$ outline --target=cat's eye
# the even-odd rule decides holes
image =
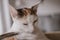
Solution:
[[[24,23],[23,25],[28,25],[28,23]]]
[[[39,20],[36,20],[32,23],[34,24]]]

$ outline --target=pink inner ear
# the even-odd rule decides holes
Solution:
[[[17,10],[13,7],[10,5],[9,4],[10,13],[12,17],[15,17],[17,14]]]
[[[10,12],[12,17],[14,17],[18,14],[13,10],[10,11],[12,12]]]

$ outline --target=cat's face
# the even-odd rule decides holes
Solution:
[[[30,8],[22,8],[24,9],[20,9],[16,10],[18,11],[17,17],[16,15],[17,20],[21,21],[22,22],[23,20],[24,23],[22,24],[27,25],[30,23],[35,23],[35,20],[36,22],[38,18],[37,17],[36,10],[34,10]]]
[[[10,6],[10,11],[13,21],[16,22],[22,23],[24,25],[31,25],[29,24],[34,25],[35,23],[36,21],[37,23],[38,18],[36,12],[37,14],[37,5],[34,6],[30,8],[26,8],[18,9],[17,10],[14,8]]]

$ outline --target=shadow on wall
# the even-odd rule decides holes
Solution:
[[[58,14],[51,15],[45,16],[39,16],[39,21],[40,19],[39,23],[39,25],[43,30],[45,32],[49,32],[56,31],[60,31],[60,13]]]

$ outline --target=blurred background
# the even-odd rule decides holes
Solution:
[[[36,4],[36,3],[41,2],[38,7],[38,11],[37,14],[39,17],[38,27],[44,32],[51,32],[56,31],[60,31],[60,0],[0,0],[0,34],[7,32],[11,27],[12,24],[12,20],[10,16],[9,9],[8,5],[10,4],[11,5],[17,9],[24,8],[25,7],[29,7],[29,8]]]

